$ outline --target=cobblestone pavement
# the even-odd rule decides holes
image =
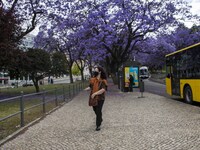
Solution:
[[[195,106],[189,105],[184,103],[148,93],[144,93],[145,98],[137,98],[141,94],[137,92],[129,93],[123,93],[118,91],[116,87],[111,85],[106,95],[106,100],[103,109],[103,122],[101,131],[95,131],[95,116],[92,108],[88,106],[88,96],[89,92],[83,91],[71,101],[42,120],[37,124],[34,125],[22,134],[18,136],[13,140],[3,145],[0,149],[3,150],[200,150],[200,108]]]

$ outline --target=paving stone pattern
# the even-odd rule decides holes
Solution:
[[[148,93],[144,93],[145,98],[137,98],[141,94],[137,92],[129,93],[123,93],[118,90],[116,86],[110,85],[109,90],[106,95],[106,100],[103,109],[103,123],[100,131],[95,131],[95,116],[92,108],[88,106],[88,98],[89,92],[83,91],[70,102],[66,104],[62,107],[49,115],[38,123],[28,128],[29,129],[11,141],[4,144],[0,149],[3,150],[200,150],[200,107],[189,105],[181,102]]]

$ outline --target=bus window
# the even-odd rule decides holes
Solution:
[[[190,103],[194,101],[200,102],[200,95],[199,91],[200,87],[200,42],[196,44],[192,45],[167,55],[166,56],[166,84],[167,93],[171,95],[177,95],[186,100],[186,102]]]

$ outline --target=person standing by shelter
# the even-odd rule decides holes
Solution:
[[[132,75],[129,75],[129,92],[133,92],[134,79]]]

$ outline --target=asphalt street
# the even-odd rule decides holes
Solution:
[[[163,84],[151,81],[149,79],[145,79],[144,81],[143,79],[145,86],[145,91],[151,93],[156,94],[162,96],[164,96],[170,98],[170,97],[166,92],[166,86]]]

